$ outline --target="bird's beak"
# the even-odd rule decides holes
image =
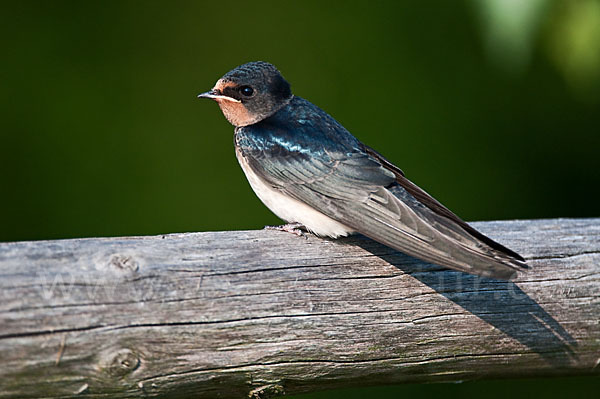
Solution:
[[[197,96],[199,98],[207,98],[215,100],[223,100],[240,103],[241,101],[237,99],[227,96],[223,95],[218,91],[214,89],[210,90],[210,91],[202,93]]]

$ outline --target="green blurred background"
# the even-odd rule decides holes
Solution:
[[[228,70],[247,61],[262,60],[273,62],[290,82],[294,92],[325,109],[362,140],[402,167],[407,175],[466,220],[600,216],[600,160],[600,0],[559,1],[539,0],[419,1],[361,2],[295,2],[7,1],[0,5],[0,39],[2,50],[0,97],[2,182],[1,186],[0,241],[150,234],[187,231],[253,229],[280,222],[253,195],[234,157],[231,128],[214,103],[195,99]],[[434,395],[477,397],[489,389],[524,398],[534,393],[553,398],[563,397],[565,387],[581,397],[599,390],[598,378],[470,383],[440,389],[426,384],[338,392],[339,397]]]

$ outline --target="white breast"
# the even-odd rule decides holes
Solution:
[[[334,220],[302,202],[285,195],[278,190],[265,183],[259,176],[255,174],[239,151],[236,151],[237,158],[252,188],[261,201],[277,216],[289,223],[299,223],[303,225],[310,231],[320,236],[326,236],[334,238],[347,235],[353,233],[353,230],[347,226]]]

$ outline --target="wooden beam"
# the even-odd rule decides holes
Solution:
[[[148,237],[102,238],[6,243],[0,245],[0,398],[36,398],[247,397],[261,398],[340,387],[408,382],[454,381],[484,378],[600,374],[600,219],[476,222],[473,226],[525,256],[532,269],[511,283],[481,278],[423,263],[360,236],[330,241],[309,235],[305,238],[275,231],[243,231],[176,234]]]

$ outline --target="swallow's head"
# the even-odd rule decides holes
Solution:
[[[258,122],[272,115],[288,103],[292,97],[289,83],[285,80],[275,66],[265,62],[259,61],[244,64],[230,71],[217,81],[216,85],[209,91],[201,94],[197,97],[213,99],[218,103],[224,115],[230,123],[237,127],[250,125]]]

